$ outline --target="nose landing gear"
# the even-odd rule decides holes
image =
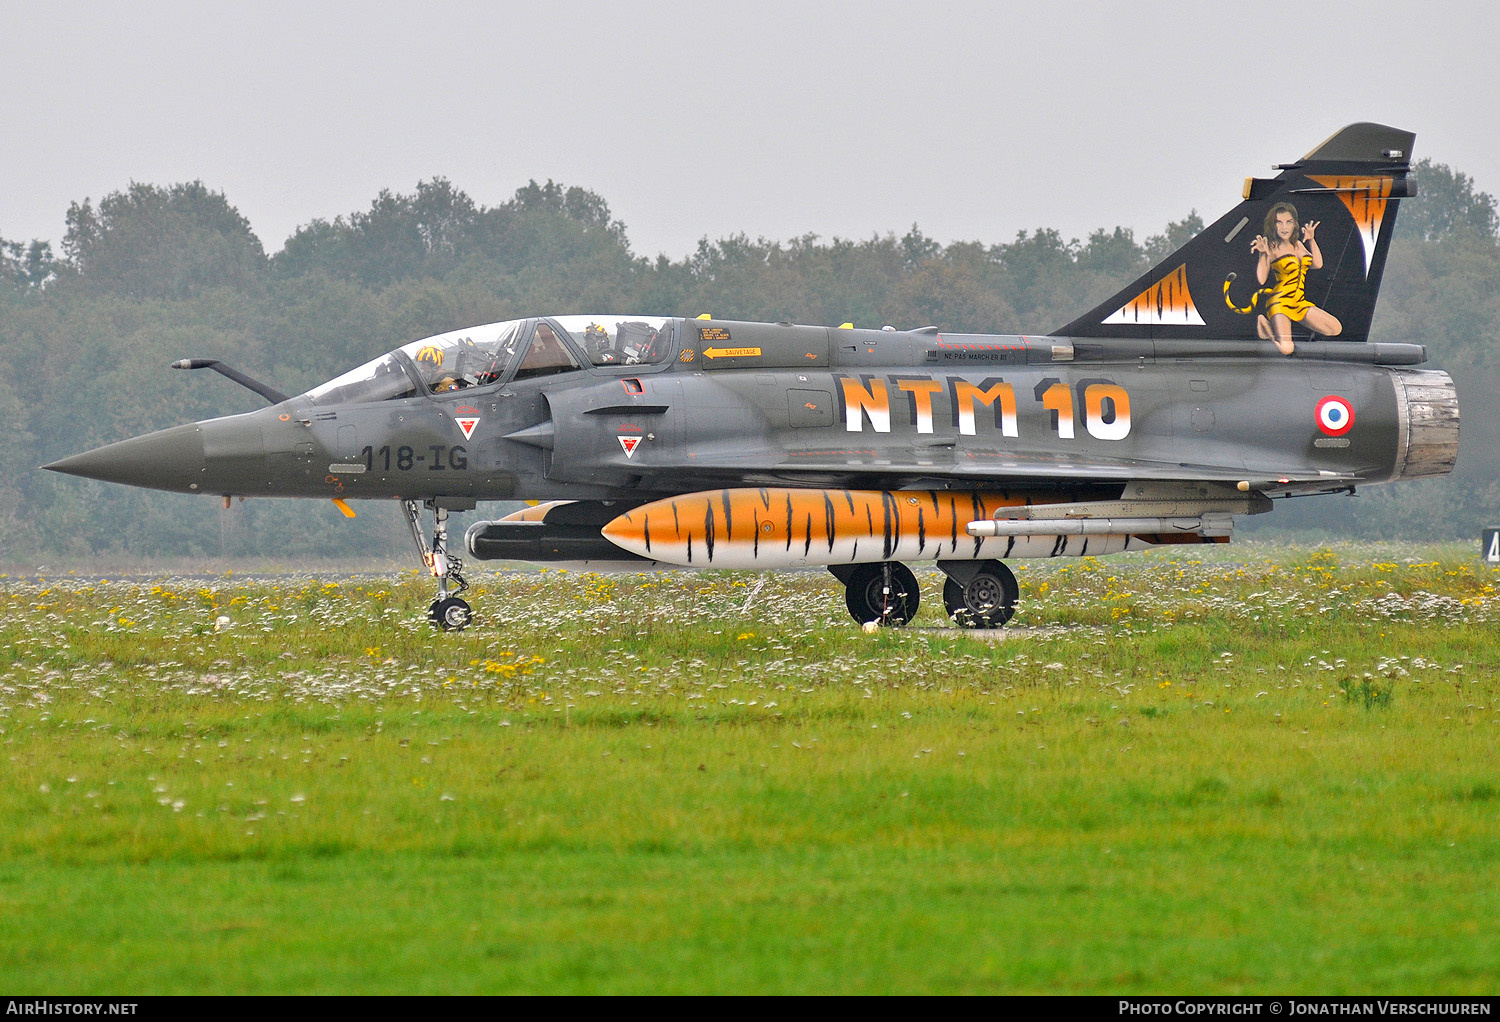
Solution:
[[[423,563],[438,582],[438,592],[428,611],[428,619],[445,631],[463,629],[472,621],[472,611],[469,604],[457,595],[469,587],[462,573],[463,564],[461,559],[449,553],[447,521],[449,511],[433,500],[425,501],[425,507],[433,511],[434,523],[431,544],[427,542],[422,529],[423,504],[412,500],[402,500],[403,506],[412,535]]]

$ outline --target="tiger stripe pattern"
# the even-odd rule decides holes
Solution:
[[[1206,325],[1195,305],[1188,286],[1185,262],[1179,266],[1104,320],[1108,324],[1167,325]]]
[[[557,507],[575,502],[568,500],[555,500],[529,506],[506,515],[498,520],[504,522],[544,522],[549,511]]]
[[[1242,315],[1252,313],[1259,302],[1274,293],[1275,287],[1264,287],[1253,292],[1247,305],[1241,307],[1235,304],[1230,295],[1231,286],[1237,278],[1237,274],[1232,272],[1227,275],[1223,285],[1224,301],[1231,311]]]
[[[1390,177],[1373,178],[1333,175],[1309,175],[1309,179],[1336,192],[1337,196],[1349,211],[1355,222],[1364,248],[1366,274],[1368,274],[1389,198],[1393,189],[1394,179]]]
[[[1052,501],[1003,492],[883,491],[837,489],[743,488],[700,492],[659,500],[625,512],[605,525],[601,533],[620,548],[650,559],[693,567],[745,569],[864,563],[892,560],[966,560],[995,558],[1099,555],[1151,545],[1145,538],[1125,536],[971,537],[964,530],[969,522],[992,518],[1004,508]]]

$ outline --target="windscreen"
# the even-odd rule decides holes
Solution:
[[[420,391],[440,393],[489,384],[503,376],[516,356],[527,320],[514,320],[466,329],[415,341],[310,390],[306,396],[315,405],[374,402],[412,397]],[[413,382],[407,366],[414,367],[422,387]]]
[[[372,402],[410,397],[417,391],[410,377],[394,353],[389,353],[349,371],[309,391],[306,396],[313,405],[324,405]]]

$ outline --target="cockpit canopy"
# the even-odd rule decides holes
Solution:
[[[673,354],[676,321],[660,317],[605,315],[573,315],[538,319],[518,319],[458,330],[414,341],[310,390],[304,397],[315,405],[376,402],[487,386],[581,369],[586,364],[601,367],[661,363]]]

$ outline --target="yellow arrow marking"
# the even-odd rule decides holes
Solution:
[[[759,347],[715,348],[710,347],[702,350],[703,357],[710,359],[722,357],[760,357],[763,350]]]

